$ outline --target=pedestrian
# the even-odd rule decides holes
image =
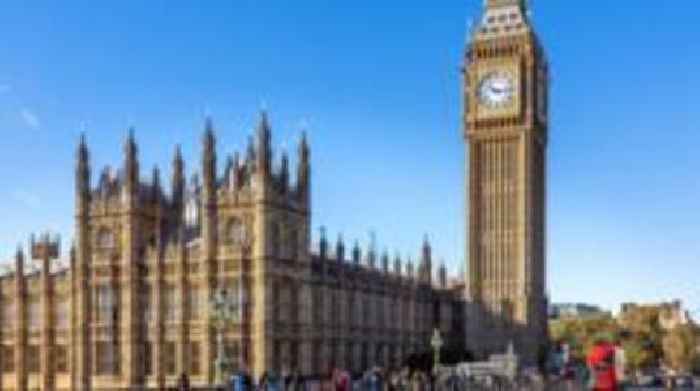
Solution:
[[[178,382],[178,391],[188,391],[190,390],[190,386],[188,377],[186,373],[182,373]]]
[[[335,368],[334,370],[331,366],[326,374],[321,380],[321,387],[322,391],[334,391],[335,389],[334,379],[335,372]]]
[[[288,391],[299,391],[302,389],[301,386],[301,380],[297,370],[295,369],[286,377],[285,382],[285,390]]]
[[[351,378],[350,374],[346,371],[342,370],[336,370],[335,375],[335,391],[351,391]]]
[[[257,389],[259,391],[267,391],[269,388],[269,384],[268,373],[264,371],[260,378]]]
[[[603,337],[597,338],[594,346],[590,350],[587,356],[587,365],[591,374],[591,380],[588,386],[595,391],[618,391],[615,366],[615,347]]]

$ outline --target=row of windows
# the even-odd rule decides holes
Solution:
[[[111,324],[118,320],[119,290],[108,284],[104,284],[96,287],[94,295],[95,320],[100,323]],[[177,321],[177,311],[180,306],[179,293],[179,288],[173,285],[167,285],[163,288],[162,304],[164,321]],[[185,319],[200,319],[207,305],[202,295],[201,289],[193,287],[186,291],[185,304]],[[142,305],[142,314],[144,322],[154,321],[154,296],[152,287],[148,285],[143,288],[141,297]],[[42,307],[40,301],[32,300],[27,304],[27,320],[30,328],[36,328],[41,325]],[[63,301],[55,306],[55,322],[58,328],[67,328],[69,324],[70,308],[68,301]],[[244,288],[237,279],[229,283],[231,288],[229,294],[234,296],[233,300],[244,305],[246,293]],[[14,304],[4,304],[3,309],[3,324],[9,327],[13,326],[16,318],[16,308]]]
[[[269,234],[269,249],[272,256],[279,257],[284,257],[294,260],[299,258],[300,243],[301,236],[299,234],[297,229],[292,227],[286,227],[282,224],[278,223],[271,223]],[[227,222],[224,237],[224,243],[231,246],[241,246],[250,245],[251,239],[249,229],[244,222],[237,218],[232,218]]]
[[[496,34],[501,32],[502,30],[506,32],[510,32],[514,30],[520,30],[524,27],[522,23],[518,23],[518,24],[514,26],[506,25],[508,26],[503,26],[503,28],[499,27],[489,27],[491,28],[484,27],[480,29],[481,33],[486,34],[490,32],[491,33]]]
[[[96,313],[96,320],[101,323],[110,324],[116,321],[118,308],[118,290],[109,285],[101,285],[97,287],[95,295]],[[173,285],[167,285],[162,288],[162,297],[163,319],[166,321],[176,321],[179,307],[180,309],[179,288]],[[192,287],[186,291],[185,302],[185,318],[190,320],[199,319],[202,315],[207,306],[200,288]],[[149,322],[155,320],[155,299],[153,289],[150,285],[146,285],[143,289],[141,294],[142,310],[142,318],[144,322]],[[245,295],[238,281],[231,282],[230,295],[234,295],[234,300],[239,303],[243,303],[245,299]]]
[[[270,250],[273,256],[285,257],[296,260],[299,256],[300,242],[300,236],[296,228],[285,228],[282,224],[272,223],[270,231]],[[252,238],[249,231],[249,227],[239,218],[232,218],[226,224],[223,234],[223,244],[237,247],[250,245]],[[100,249],[114,249],[117,245],[117,241],[114,233],[110,230],[106,228],[102,228],[98,233],[97,238],[97,247]]]
[[[39,328],[42,324],[42,305],[40,301],[36,299],[32,299],[27,302],[26,307],[27,324],[29,328]],[[70,303],[66,300],[61,300],[53,306],[54,324],[57,328],[68,328],[69,324],[70,308]],[[17,314],[15,302],[11,303],[4,303],[2,306],[2,322],[5,327],[12,327],[16,325]]]
[[[512,13],[508,14],[501,14],[496,17],[497,16],[490,16],[487,21],[491,24],[496,22],[497,21],[501,23],[503,23],[509,20],[513,21],[518,19],[519,15],[516,13]]]
[[[68,348],[63,345],[58,345],[53,347],[52,352],[51,362],[54,366],[55,373],[68,373]],[[29,345],[26,349],[25,357],[26,361],[26,370],[30,373],[40,373],[40,345]],[[14,372],[16,367],[15,362],[15,350],[13,345],[3,345],[0,351],[0,362],[2,362],[2,372],[6,373],[10,373]]]
[[[411,325],[411,320],[416,329],[421,328],[421,321],[430,322],[429,316],[422,317],[418,314],[419,306],[410,307],[406,301],[400,303],[395,300],[390,301],[388,315],[385,307],[386,303],[383,299],[371,299],[364,298],[360,308],[355,307],[355,296],[349,296],[346,302],[345,322],[352,327],[362,324],[383,328],[388,326],[387,321],[392,325],[396,325],[400,324],[406,326]],[[324,315],[328,316],[329,322],[333,324],[340,324],[340,310],[341,306],[336,294],[331,292],[328,296],[324,296],[321,291],[317,290],[313,293],[312,299],[314,324],[324,324]]]
[[[120,373],[120,354],[119,347],[113,341],[99,341],[95,344],[96,364],[95,372],[99,375],[116,375]],[[185,359],[187,360],[188,373],[193,376],[198,376],[202,374],[201,344],[196,342],[191,342],[186,345]],[[162,347],[163,370],[165,374],[173,376],[178,374],[177,361],[178,354],[177,349],[178,345],[174,342],[165,342]],[[154,374],[155,351],[153,342],[148,341],[142,345],[143,349],[143,368],[145,376],[150,376]]]

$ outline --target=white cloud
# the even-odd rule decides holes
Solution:
[[[41,125],[41,123],[37,115],[33,112],[27,108],[23,108],[20,112],[20,114],[23,120],[28,127],[32,129],[38,129]]]
[[[11,90],[11,86],[7,84],[0,84],[0,94],[5,94],[10,92]]]

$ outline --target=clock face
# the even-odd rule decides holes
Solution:
[[[488,74],[481,79],[478,86],[478,99],[481,104],[491,108],[498,108],[503,107],[512,102],[515,92],[515,88],[513,78],[508,72],[501,71],[497,71]]]

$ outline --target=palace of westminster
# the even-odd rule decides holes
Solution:
[[[463,283],[450,283],[444,266],[434,270],[430,244],[424,240],[416,265],[369,248],[363,252],[357,244],[347,247],[341,238],[331,244],[322,231],[318,245],[311,246],[311,157],[306,137],[299,141],[296,172],[291,170],[286,153],[273,159],[270,124],[264,112],[245,154],[228,157],[221,173],[212,121],[206,120],[198,174],[190,180],[185,179],[185,164],[177,148],[170,171],[170,189],[164,190],[157,167],[148,180],[143,180],[133,133],[126,139],[123,165],[116,174],[105,168],[95,184],[85,137],[79,142],[75,175],[75,235],[68,267],[56,266],[60,243],[47,235],[32,239],[28,253],[18,249],[13,270],[0,278],[0,390],[81,390],[160,389],[175,385],[180,374],[187,374],[194,387],[214,384],[216,351],[222,345],[233,366],[259,377],[264,371],[294,371],[306,375],[319,375],[336,366],[358,372],[374,366],[396,365],[412,353],[429,352],[432,331],[439,328],[447,346],[470,351],[479,357],[502,351],[511,341],[524,361],[532,361],[546,341],[545,248],[547,110],[548,72],[544,52],[528,18],[525,0],[485,0],[482,20],[472,32],[464,57],[465,196],[467,201],[466,221],[467,273]],[[221,324],[209,306],[213,297],[223,288],[235,300],[228,321]],[[27,267],[31,259],[39,263],[39,268]]]

